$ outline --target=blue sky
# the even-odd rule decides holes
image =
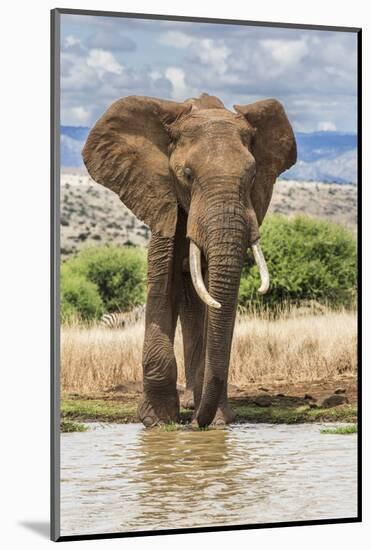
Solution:
[[[127,95],[144,95],[181,101],[205,92],[218,96],[229,109],[235,104],[249,103],[267,97],[275,97],[283,103],[295,130],[309,132],[318,130],[356,132],[357,90],[357,38],[355,33],[319,31],[187,22],[178,22],[71,15],[61,15],[61,121],[63,125],[91,126],[113,101]]]

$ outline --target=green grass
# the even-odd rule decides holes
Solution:
[[[179,430],[184,430],[184,424],[180,424],[177,422],[172,422],[169,424],[164,424],[160,426],[159,425],[159,430],[161,430],[163,432],[176,432]]]
[[[289,424],[315,422],[355,422],[357,417],[357,405],[347,404],[332,408],[311,408],[305,405],[295,407],[291,406],[284,407],[277,406],[262,407],[249,403],[230,400],[236,415],[236,422],[242,422],[284,424]],[[63,420],[82,421],[93,421],[123,423],[140,422],[137,413],[137,404],[101,399],[66,398],[62,400],[61,411]],[[191,421],[192,411],[181,409],[180,414],[180,425]],[[179,429],[179,424],[174,423],[164,426],[163,429],[170,431]]]
[[[355,424],[351,424],[353,425],[339,426],[335,428],[328,428],[322,429],[320,433],[323,434],[345,435],[358,433],[357,425]]]
[[[60,426],[60,431],[63,433],[80,432],[84,432],[88,430],[88,428],[84,425],[80,423],[65,419],[61,421]]]
[[[96,421],[107,422],[126,423],[138,421],[136,404],[122,403],[115,401],[111,401],[100,399],[62,399],[61,410],[62,418],[81,421]]]
[[[212,426],[208,426],[201,428],[196,425],[189,423],[190,417],[189,412],[184,411],[183,414],[181,411],[181,419],[187,418],[187,420],[182,423],[173,423],[161,425],[159,428],[160,431],[170,432],[182,430],[203,431],[207,431],[218,427]]]
[[[357,409],[356,405],[344,405],[332,408],[311,408],[307,405],[303,405],[296,407],[285,407],[279,406],[261,407],[249,404],[247,405],[234,406],[237,416],[236,420],[242,422],[253,422],[280,424],[278,423],[286,424],[307,423],[323,421],[324,422],[333,422],[337,421],[352,422],[356,419],[357,413]]]
[[[159,428],[162,431],[170,432],[177,431],[184,428],[184,425],[177,423],[173,422],[173,423],[161,425]]]

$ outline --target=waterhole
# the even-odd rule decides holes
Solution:
[[[175,431],[147,430],[138,424],[119,424],[91,425],[88,432],[61,434],[61,535],[72,535],[246,524],[355,517],[357,513],[357,435],[325,435],[320,433],[321,424],[282,425],[254,424],[235,425],[223,430],[191,431],[183,430]]]

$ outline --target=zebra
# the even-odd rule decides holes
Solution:
[[[126,312],[120,312],[106,313],[101,317],[100,324],[103,327],[111,329],[123,328],[127,328],[135,324],[140,321],[144,318],[145,309],[145,305],[140,305],[131,310]]]

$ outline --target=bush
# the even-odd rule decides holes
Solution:
[[[303,216],[288,218],[278,215],[272,215],[265,220],[261,228],[261,243],[270,273],[270,289],[267,295],[261,297],[257,292],[260,282],[258,270],[250,250],[242,275],[239,300],[240,306],[247,307],[256,306],[270,308],[284,302],[295,303],[305,300],[312,300],[334,306],[349,306],[354,303],[357,277],[356,245],[354,237],[348,230],[336,224]]]
[[[101,301],[101,307],[97,308],[95,317],[100,316],[103,310],[106,312],[125,311],[143,303],[145,299],[145,283],[146,263],[145,250],[131,247],[108,246],[85,248],[75,256],[64,263],[61,269],[65,271],[65,277],[74,276],[80,277],[80,281],[87,282],[95,288]],[[84,312],[80,310],[82,317],[87,318]]]
[[[93,319],[102,315],[103,309],[103,302],[98,291],[97,285],[87,280],[87,278],[70,270],[66,261],[61,268],[61,317],[63,322],[70,322],[75,319],[81,319],[86,320]]]

